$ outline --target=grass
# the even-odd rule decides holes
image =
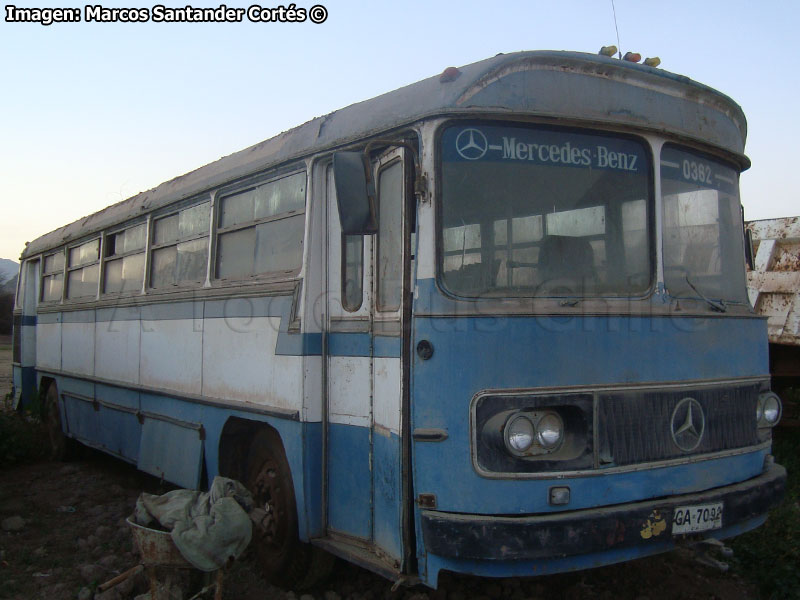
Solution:
[[[18,464],[43,458],[47,455],[48,441],[38,411],[28,411],[22,412],[6,410],[0,410],[0,468],[5,468]]]
[[[788,474],[786,495],[782,504],[771,512],[767,522],[762,527],[736,538],[731,544],[735,551],[737,571],[758,586],[763,598],[771,600],[786,599],[800,599],[800,427],[776,429],[773,444],[773,453],[778,463],[786,467]]]

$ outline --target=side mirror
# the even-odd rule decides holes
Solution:
[[[372,234],[378,232],[376,213],[373,198],[368,192],[367,174],[363,154],[359,152],[338,152],[333,154],[333,168],[337,201],[342,232],[346,235],[359,235]]]

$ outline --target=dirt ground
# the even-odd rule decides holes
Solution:
[[[20,528],[12,531],[0,529],[0,600],[46,599],[51,600],[91,599],[112,600],[133,599],[148,588],[144,576],[136,577],[100,595],[95,587],[139,563],[125,518],[131,513],[139,492],[162,493],[170,489],[126,463],[87,449],[80,459],[69,463],[39,462],[8,468],[0,464],[0,522],[16,516],[22,519]],[[233,566],[225,581],[225,600],[376,600],[382,598],[394,600],[494,600],[507,597],[513,600],[594,598],[620,600],[704,599],[737,600],[759,597],[756,589],[733,572],[723,573],[695,563],[687,549],[666,555],[588,571],[540,578],[492,580],[443,574],[437,591],[421,587],[391,590],[392,583],[350,564],[338,562],[331,579],[318,589],[304,592],[284,591],[271,586],[260,578],[248,553]],[[0,337],[0,393],[8,392],[10,350]]]

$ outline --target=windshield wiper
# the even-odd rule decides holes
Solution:
[[[700,292],[696,286],[690,281],[688,273],[687,273],[685,278],[687,283],[696,294],[703,300],[704,300],[713,311],[721,313],[725,313],[727,311],[727,307],[722,299],[718,302],[717,302],[710,299]]]

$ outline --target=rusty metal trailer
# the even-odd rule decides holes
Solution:
[[[748,290],[751,302],[756,312],[768,318],[768,326],[770,365],[774,388],[783,394],[785,405],[784,424],[800,424],[800,403],[788,401],[800,388],[800,216],[751,221],[746,226],[753,248],[753,264],[748,273]]]

